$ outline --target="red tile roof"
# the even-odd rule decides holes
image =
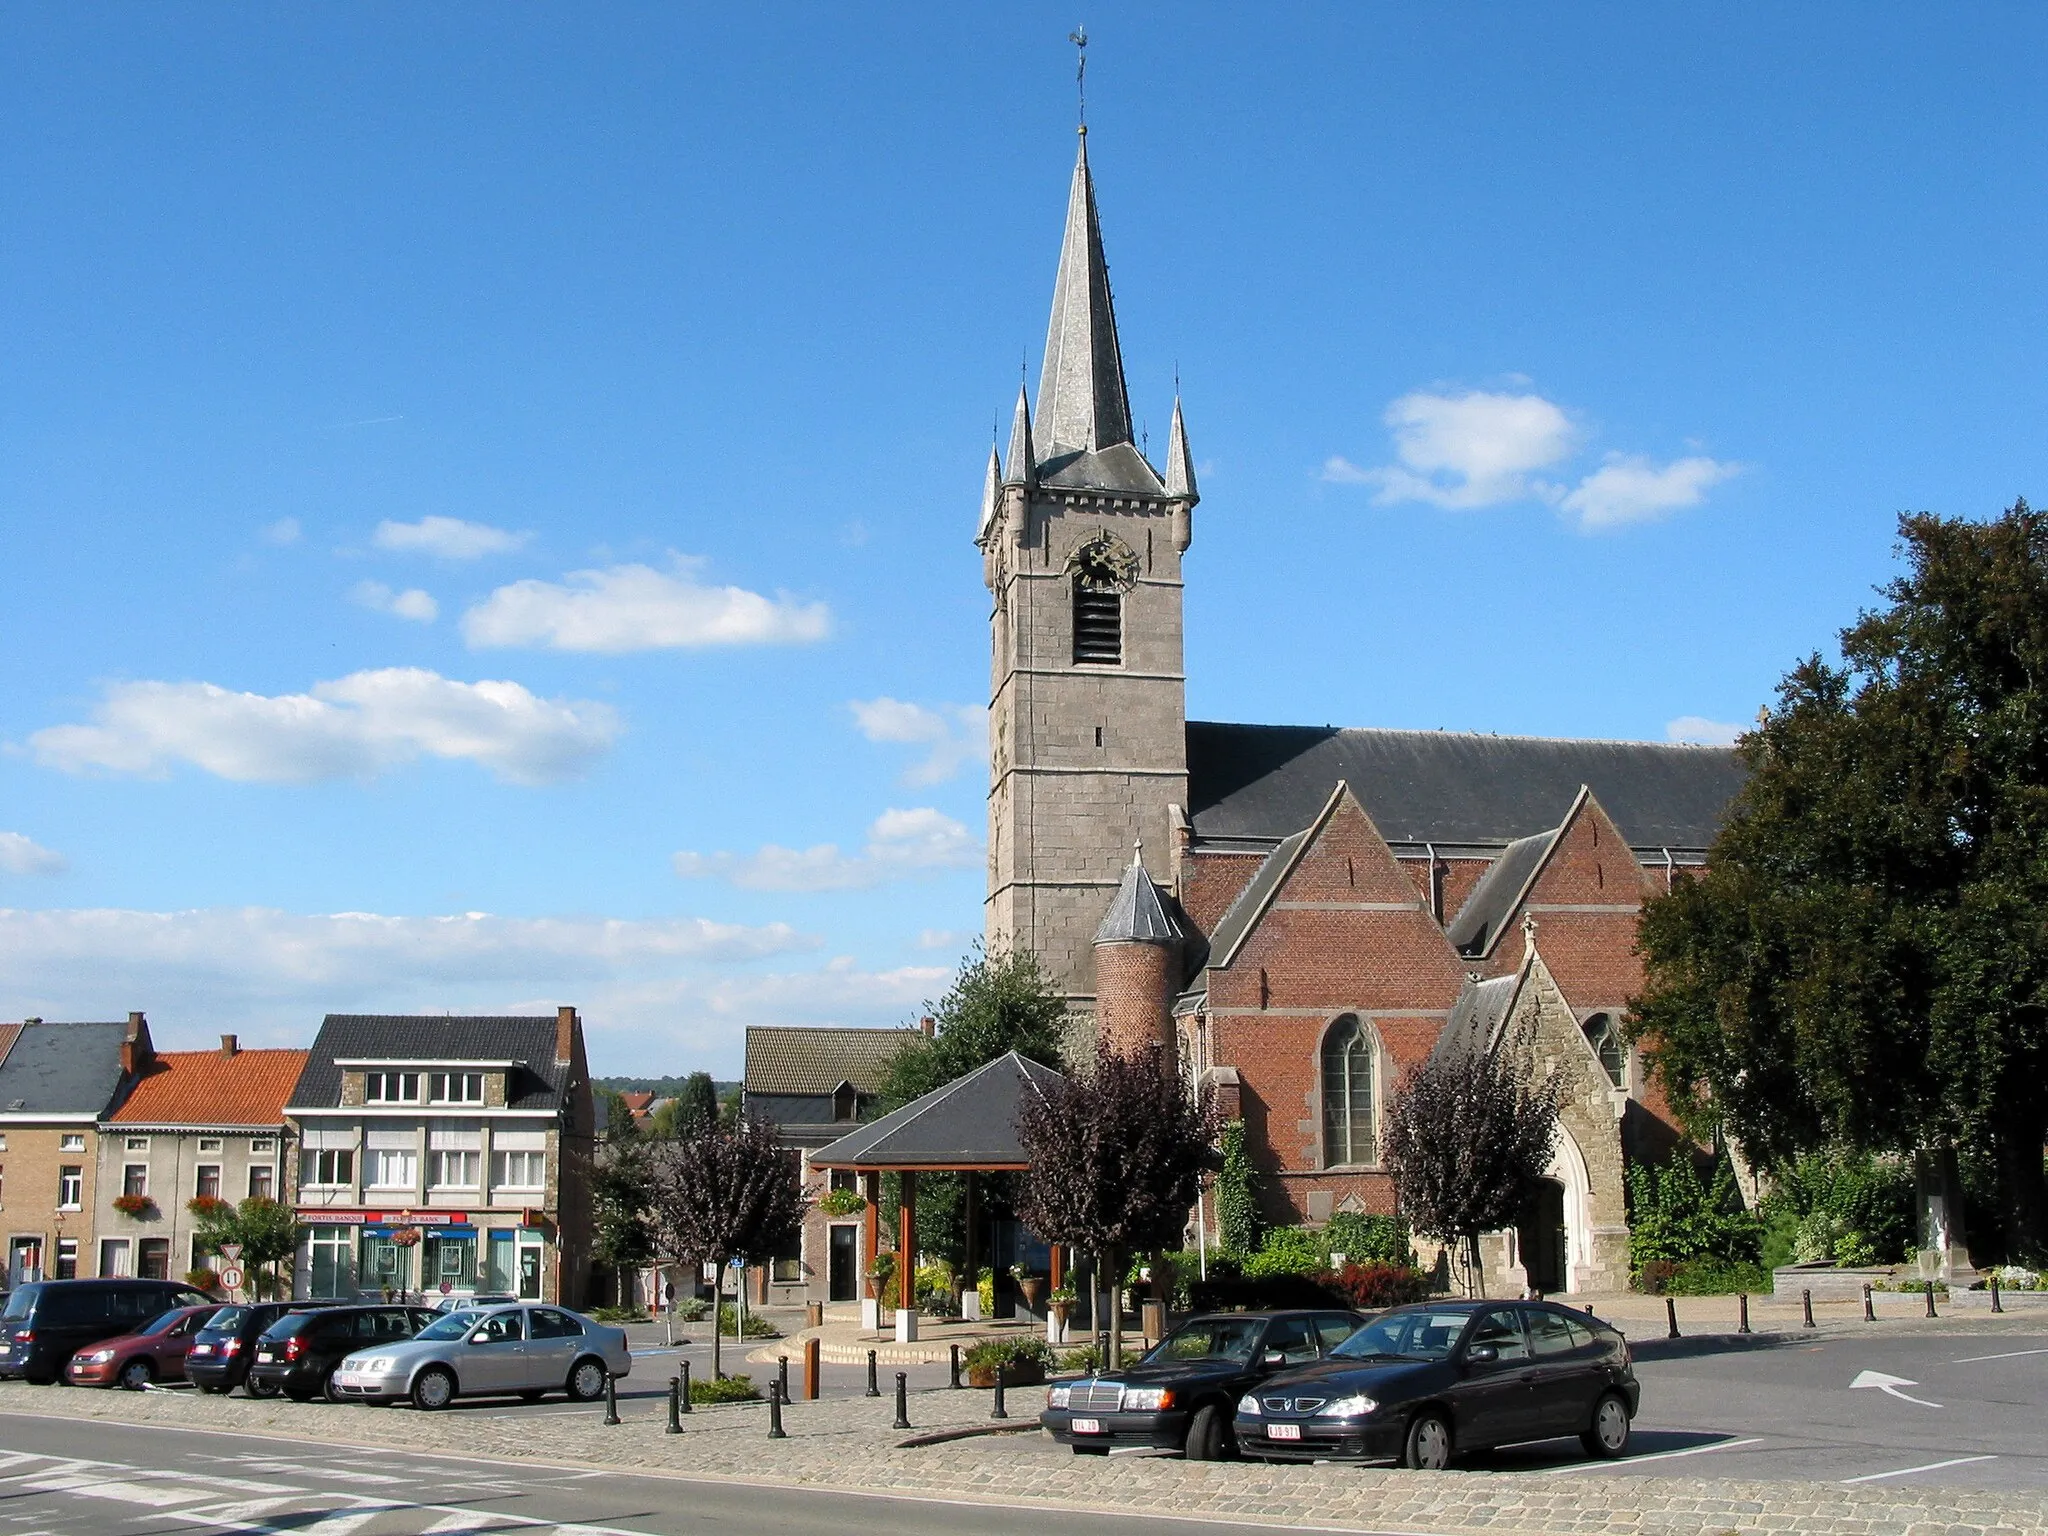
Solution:
[[[283,1124],[284,1107],[309,1057],[305,1050],[245,1049],[230,1055],[219,1050],[160,1052],[110,1119],[113,1123],[133,1125],[227,1127],[271,1127]]]

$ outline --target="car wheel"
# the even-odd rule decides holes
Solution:
[[[1231,1430],[1220,1407],[1212,1404],[1198,1410],[1192,1417],[1184,1446],[1185,1459],[1189,1461],[1214,1461],[1226,1459],[1230,1452]]]
[[[530,1403],[542,1401],[547,1396],[545,1389],[530,1389],[519,1392],[521,1400]]]
[[[566,1385],[568,1394],[574,1401],[591,1402],[603,1397],[608,1370],[603,1362],[593,1357],[584,1357],[576,1362],[570,1371]]]
[[[117,1381],[122,1388],[131,1391],[139,1391],[151,1384],[155,1376],[155,1371],[151,1362],[144,1358],[136,1358],[124,1363],[118,1372]]]
[[[421,1372],[414,1380],[410,1394],[414,1406],[423,1411],[436,1411],[446,1408],[455,1396],[456,1384],[453,1375],[444,1368],[432,1367]]]
[[[1412,1469],[1436,1471],[1445,1469],[1451,1461],[1452,1443],[1450,1425],[1440,1413],[1426,1412],[1419,1415],[1411,1422],[1405,1442],[1402,1466]]]
[[[1631,1438],[1631,1423],[1626,1401],[1619,1393],[1609,1392],[1602,1396],[1595,1407],[1590,1427],[1581,1436],[1582,1444],[1589,1455],[1605,1459],[1615,1459],[1625,1454]]]
[[[1070,1448],[1075,1456],[1107,1456],[1110,1448],[1108,1446],[1084,1445],[1075,1444]]]
[[[245,1392],[252,1398],[269,1399],[278,1396],[281,1389],[279,1384],[273,1380],[256,1378],[252,1375],[244,1379]]]
[[[342,1403],[350,1400],[343,1396],[334,1381],[334,1375],[331,1370],[323,1380],[322,1392],[326,1400],[332,1403]]]
[[[59,1379],[55,1376],[43,1375],[25,1374],[23,1379],[31,1385],[40,1386],[48,1386],[53,1384]]]
[[[316,1389],[300,1385],[288,1385],[283,1388],[285,1394],[292,1402],[302,1404],[311,1401],[315,1394]]]

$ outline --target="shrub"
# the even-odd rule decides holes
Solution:
[[[960,1309],[951,1293],[946,1291],[933,1291],[924,1295],[920,1303],[919,1309],[923,1316],[944,1319],[954,1318],[960,1316]]]
[[[1091,1343],[1060,1352],[1057,1357],[1057,1369],[1063,1373],[1088,1373],[1099,1369],[1102,1357],[1097,1345]]]
[[[992,1370],[999,1364],[1034,1363],[1049,1370],[1053,1363],[1053,1353],[1044,1339],[1036,1336],[988,1340],[962,1352],[962,1368]]]
[[[651,1319],[646,1311],[637,1307],[598,1307],[590,1309],[588,1314],[593,1320],[610,1325],[647,1322]],[[700,1303],[700,1317],[702,1312]]]
[[[2038,1291],[2044,1289],[2044,1277],[2040,1272],[2017,1265],[2004,1265],[1994,1271],[2002,1290],[2021,1291]]]
[[[701,1321],[709,1314],[709,1303],[701,1297],[679,1297],[674,1304],[674,1314],[681,1322],[692,1323]]]
[[[1772,1278],[1769,1271],[1756,1263],[1705,1256],[1682,1261],[1654,1260],[1645,1264],[1637,1276],[1637,1288],[1652,1295],[1696,1296],[1744,1293],[1761,1296],[1772,1289]]]
[[[1911,1170],[1903,1163],[1841,1148],[1806,1155],[1778,1172],[1775,1186],[1764,1202],[1765,1231],[1762,1257],[1767,1266],[1824,1261],[1850,1266],[1897,1262],[1909,1254],[1914,1233],[1914,1191]]]
[[[1325,1257],[1342,1252],[1348,1261],[1368,1265],[1375,1264],[1407,1268],[1413,1265],[1411,1238],[1407,1224],[1401,1217],[1340,1213],[1332,1216],[1320,1234]]]
[[[826,1215],[832,1217],[846,1217],[862,1213],[866,1207],[865,1197],[855,1188],[830,1189],[817,1200],[817,1208]]]
[[[218,1274],[210,1268],[196,1268],[185,1272],[183,1277],[186,1284],[198,1290],[218,1294],[220,1290],[220,1283]]]
[[[1305,1307],[1310,1308],[1347,1305],[1343,1297],[1330,1286],[1328,1273],[1304,1275],[1290,1274],[1261,1277],[1228,1275],[1212,1264],[1209,1279],[1191,1284],[1193,1311],[1258,1310]]]
[[[1243,1271],[1246,1278],[1257,1280],[1314,1274],[1327,1269],[1328,1253],[1317,1233],[1297,1226],[1271,1228],[1265,1234],[1258,1251],[1244,1260]]]
[[[737,1375],[708,1379],[693,1377],[690,1383],[689,1400],[694,1405],[710,1405],[761,1400],[761,1394],[754,1386],[749,1375]]]
[[[984,1268],[979,1271],[976,1280],[976,1291],[980,1306],[981,1315],[984,1319],[993,1318],[995,1309],[995,1286],[993,1270]]]
[[[779,1330],[756,1313],[747,1312],[742,1327],[742,1338],[774,1338],[780,1336]],[[729,1338],[733,1333],[735,1318],[733,1303],[721,1303],[718,1310],[718,1330]]]
[[[917,1301],[921,1306],[930,1296],[937,1295],[946,1297],[950,1301],[955,1289],[954,1272],[951,1264],[942,1259],[916,1267],[914,1281],[914,1293]]]
[[[1341,1269],[1320,1278],[1357,1310],[1375,1310],[1428,1299],[1431,1289],[1429,1276],[1405,1264],[1397,1265],[1382,1263],[1359,1264],[1347,1262]]]
[[[1260,1223],[1254,1187],[1254,1170],[1245,1146],[1245,1124],[1240,1119],[1227,1122],[1220,1133],[1221,1167],[1216,1184],[1216,1203],[1219,1241],[1226,1251],[1243,1254],[1253,1251],[1259,1245]]]
[[[1637,1164],[1627,1170],[1631,1270],[1640,1277],[1646,1265],[1661,1261],[1679,1265],[1697,1258],[1715,1258],[1731,1263],[1754,1264],[1764,1231],[1760,1218],[1742,1208],[1734,1183],[1732,1167],[1724,1158],[1708,1185],[1693,1159],[1681,1153],[1659,1169]]]

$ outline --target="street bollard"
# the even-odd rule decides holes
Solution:
[[[804,1396],[806,1401],[816,1401],[820,1398],[822,1373],[821,1354],[821,1344],[818,1337],[814,1336],[804,1341]]]
[[[1680,1337],[1678,1321],[1676,1315],[1675,1300],[1667,1295],[1666,1299],[1667,1315],[1667,1337],[1673,1339]]]
[[[1006,1420],[1009,1416],[1007,1412],[1005,1396],[1006,1376],[1006,1362],[998,1360],[995,1371],[994,1399],[991,1417],[996,1420]]]
[[[773,1439],[787,1438],[782,1421],[782,1408],[783,1396],[780,1382],[771,1382],[768,1402],[769,1410],[769,1421],[768,1438]]]
[[[877,1352],[870,1349],[867,1353],[867,1374],[866,1387],[864,1395],[870,1397],[878,1397],[882,1395],[877,1382]]]
[[[1937,1316],[1933,1281],[1923,1282],[1925,1305],[1925,1316],[1932,1319]]]
[[[891,1427],[895,1429],[907,1429],[912,1427],[907,1417],[907,1373],[898,1371],[895,1375],[895,1399],[896,1415]]]
[[[679,1394],[680,1398],[680,1412],[686,1414],[692,1412],[690,1389],[691,1365],[686,1359],[680,1362]]]
[[[1115,1369],[1109,1358],[1110,1340],[1110,1332],[1106,1328],[1098,1331],[1097,1344],[1098,1371],[1109,1371]]]
[[[1738,1332],[1742,1334],[1748,1334],[1752,1332],[1749,1316],[1749,1296],[1745,1293],[1738,1293]]]
[[[1875,1321],[1872,1283],[1865,1281],[1862,1286],[1863,1312],[1863,1321]]]
[[[1802,1289],[1802,1305],[1803,1327],[1810,1329],[1815,1326],[1812,1308],[1812,1294],[1810,1289]]]
[[[783,1402],[787,1403],[790,1399],[789,1392],[788,1359],[786,1354],[778,1355],[778,1371],[777,1382]]]
[[[621,1423],[617,1410],[615,1379],[608,1369],[605,1376],[605,1414],[602,1422],[606,1425],[615,1426]]]
[[[678,1434],[682,1432],[680,1422],[682,1387],[681,1376],[672,1378],[669,1391],[668,1420],[665,1432],[669,1434]]]
[[[961,1374],[961,1346],[954,1342],[950,1347],[950,1371],[949,1388],[957,1391],[962,1387]]]
[[[1994,1313],[2000,1313],[2004,1311],[2001,1298],[1999,1278],[1995,1269],[1989,1277],[1989,1287],[1991,1302],[1990,1310]]]

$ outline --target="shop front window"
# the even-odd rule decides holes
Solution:
[[[310,1251],[310,1296],[315,1299],[332,1299],[352,1296],[355,1292],[355,1233],[348,1227],[324,1226],[311,1228]]]
[[[400,1245],[389,1235],[365,1233],[362,1246],[361,1285],[365,1289],[398,1291],[410,1289],[411,1265],[410,1261],[411,1249]]]
[[[423,1242],[423,1281],[426,1288],[438,1291],[445,1285],[449,1291],[476,1289],[476,1239],[472,1236],[432,1235]]]

